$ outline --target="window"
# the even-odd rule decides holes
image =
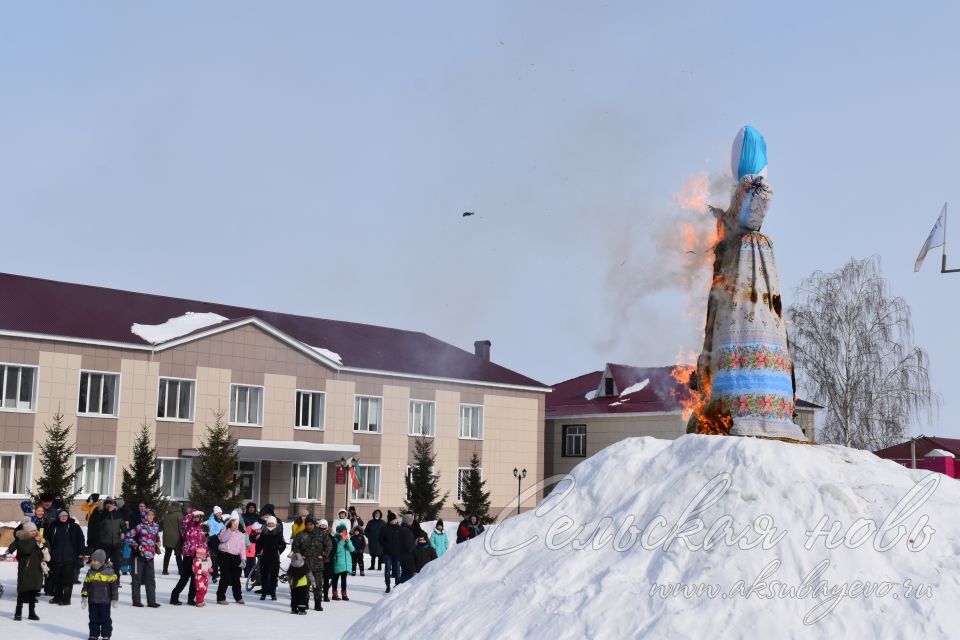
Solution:
[[[159,384],[157,417],[161,419],[189,421],[193,420],[195,385],[195,381],[161,378]]]
[[[483,407],[479,405],[470,405],[460,404],[460,432],[459,437],[462,439],[483,439]]]
[[[458,468],[457,489],[457,501],[462,503],[463,499],[463,494],[472,471],[470,467]],[[478,469],[478,473],[482,476],[482,469]]]
[[[295,427],[299,428],[324,429],[324,416],[325,394],[321,392],[299,391],[296,392],[296,410]]]
[[[380,465],[359,465],[355,468],[362,487],[358,489],[353,489],[352,483],[350,484],[351,490],[351,500],[355,502],[361,501],[366,502],[375,502],[379,500],[380,477]]]
[[[354,431],[381,433],[382,398],[376,397],[357,395],[355,399],[354,424]]]
[[[233,424],[262,426],[263,406],[262,400],[263,387],[246,386],[233,384],[231,388],[230,417],[229,422]]]
[[[586,457],[586,425],[564,425],[562,428],[563,439],[562,452],[563,457]]]
[[[406,465],[406,479],[409,479],[411,483],[414,481],[414,472],[416,468],[416,465]],[[410,500],[410,495],[408,490],[407,492],[407,486],[405,481],[404,484],[404,493],[407,500]],[[435,474],[431,473],[434,478]]]
[[[80,414],[117,416],[117,393],[119,385],[119,374],[100,373],[81,371],[78,410]]]
[[[0,454],[0,495],[23,496],[27,494],[29,490],[31,454]]]
[[[411,400],[409,406],[409,423],[408,434],[416,436],[427,436],[431,437],[435,436],[435,402],[429,401]]]
[[[611,396],[615,395],[614,382],[613,378],[604,378],[604,396]]]
[[[322,485],[322,464],[300,464],[294,463],[292,467],[291,494],[291,501],[298,502],[320,502],[320,492]]]
[[[185,500],[189,492],[191,480],[192,460],[183,458],[162,458],[157,460],[157,466],[160,473],[160,484],[162,494],[174,500]]]
[[[36,368],[31,367],[8,365],[0,365],[0,408],[14,410],[36,410],[35,396]]]
[[[74,490],[83,495],[88,495],[92,493],[98,493],[104,496],[113,495],[114,465],[115,461],[113,457],[76,456],[76,473],[74,477]]]
[[[258,463],[254,461],[238,461],[237,474],[241,481],[237,492],[244,502],[258,502],[257,494],[259,489],[258,476]]]

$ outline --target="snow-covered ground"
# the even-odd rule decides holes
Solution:
[[[960,621],[960,483],[945,476],[907,469],[866,452],[833,446],[809,446],[742,438],[687,435],[673,442],[639,437],[613,445],[574,468],[575,483],[565,482],[535,510],[509,520],[433,563],[350,628],[349,638],[373,638],[389,627],[401,638],[455,628],[458,639],[664,638],[953,638]],[[831,541],[816,533],[818,529],[837,532]]]
[[[279,585],[277,602],[260,600],[258,595],[245,592],[246,605],[235,605],[228,589],[229,606],[215,605],[215,585],[211,584],[204,608],[168,605],[169,595],[176,582],[176,575],[159,576],[161,565],[157,560],[157,588],[159,609],[131,607],[130,577],[123,577],[119,606],[113,610],[114,639],[152,640],[156,639],[203,640],[231,635],[283,638],[303,635],[307,631],[319,633],[330,640],[346,637],[346,630],[360,618],[370,613],[385,596],[382,571],[367,572],[366,577],[348,576],[349,602],[335,601],[325,603],[323,612],[310,611],[306,616],[291,615],[289,607],[289,586]],[[74,592],[73,605],[65,607],[47,604],[48,597],[42,597],[37,609],[40,622],[27,622],[25,609],[23,622],[12,621],[16,595],[16,562],[0,562],[0,581],[6,590],[0,602],[0,638],[28,637],[34,640],[61,638],[87,639],[87,612],[80,607],[79,588]],[[185,601],[185,591],[180,600]]]

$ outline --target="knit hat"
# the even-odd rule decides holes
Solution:
[[[388,523],[397,520],[397,515],[393,512],[389,510],[388,509],[387,521]]]
[[[101,564],[106,563],[106,555],[105,551],[101,549],[96,549],[93,553],[91,557],[91,562],[97,562]]]
[[[21,511],[25,514],[33,514],[34,510],[33,504],[28,500],[23,500],[20,504]]]
[[[295,568],[299,568],[304,566],[304,561],[302,555],[298,553],[292,553],[290,556],[290,566]]]
[[[32,521],[28,519],[22,525],[22,531],[26,532],[37,531],[37,527]]]
[[[156,511],[152,508],[148,508],[146,511],[147,514],[153,513],[155,517],[157,515]]]
[[[238,521],[241,519],[240,514],[235,510],[231,512],[229,519],[231,521],[237,520]]]
[[[204,514],[204,512],[199,510],[193,510],[191,514],[191,516],[195,518],[198,517],[202,517]]]
[[[111,504],[115,506],[117,505],[117,501],[112,498],[108,498],[103,501],[104,506],[111,505]]]
[[[270,515],[265,518],[265,523],[268,525],[272,525],[270,524],[276,525],[277,521],[276,517]]]
[[[317,525],[321,528],[328,527],[329,525],[328,521],[325,519],[320,519]]]
[[[218,506],[214,506],[213,511],[214,514],[222,514],[222,508]]]
[[[263,527],[261,523],[257,522],[256,522],[251,525],[253,531],[260,531]]]
[[[100,494],[96,493],[93,493],[88,497],[87,502],[89,504],[94,504],[100,500]]]
[[[316,524],[316,519],[311,515],[310,515],[305,518],[305,524]]]
[[[439,528],[444,526],[444,523],[442,519],[440,518],[438,518],[435,524],[435,528]]]
[[[414,520],[414,518],[413,514],[409,513],[402,515],[402,523],[405,524],[412,524]]]
[[[59,511],[57,515],[58,519],[64,516],[66,516],[69,521],[70,515],[69,511],[65,508]]]

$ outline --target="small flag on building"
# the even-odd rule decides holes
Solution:
[[[947,204],[945,203],[938,219],[922,248],[915,263],[915,272],[919,271],[926,256],[929,250],[945,244],[945,232]]]
[[[357,462],[354,458],[351,462],[350,471],[350,475],[352,482],[354,490],[359,490],[362,486],[362,482],[356,470]]]

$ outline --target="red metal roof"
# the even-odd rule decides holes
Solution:
[[[554,385],[552,393],[548,394],[545,405],[546,417],[603,414],[670,412],[681,410],[678,399],[688,397],[689,391],[686,385],[678,383],[671,375],[672,366],[645,368],[614,364],[607,364],[619,393],[638,383],[649,380],[642,390],[623,396],[602,396],[588,399],[587,394],[596,391],[600,385],[604,371],[595,371]]]
[[[675,366],[653,367],[637,367],[608,362],[604,370],[595,371],[554,385],[552,393],[547,396],[545,404],[546,417],[609,414],[671,412],[682,410],[678,400],[689,398],[690,391],[687,385],[679,383],[671,374]],[[623,396],[619,395],[592,397],[592,393],[600,387],[602,377],[608,369],[613,380],[618,394],[643,381],[648,381],[640,391]],[[799,399],[796,405],[801,408],[821,409],[821,406]],[[591,394],[592,399],[587,399],[587,394]]]
[[[130,331],[133,323],[156,325],[189,312],[212,312],[233,320],[255,317],[309,346],[328,349],[339,354],[345,367],[518,386],[545,387],[542,383],[484,359],[423,333],[350,322],[324,319],[141,293],[0,273],[0,299],[5,301],[0,307],[0,330],[143,345],[149,344]]]
[[[960,458],[960,439],[925,436],[921,436],[917,438],[916,449],[916,457],[921,458],[934,449],[942,449],[951,453]],[[911,458],[911,444],[909,440],[908,441],[873,452],[879,457],[886,459],[895,459],[902,460]]]

